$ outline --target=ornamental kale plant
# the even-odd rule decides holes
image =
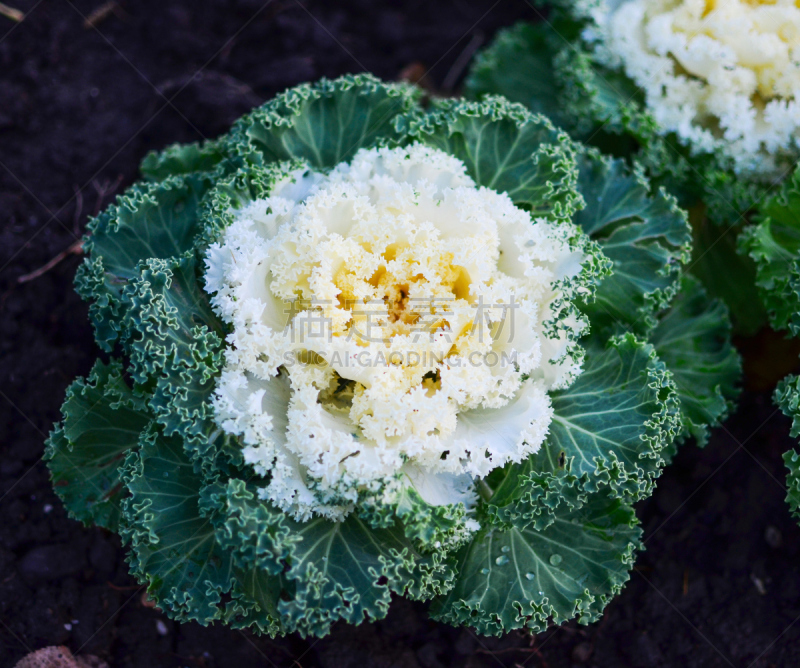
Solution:
[[[726,300],[742,333],[753,333],[766,321],[754,290],[755,269],[748,259],[737,256],[735,239],[750,211],[789,173],[800,156],[800,116],[797,55],[800,44],[800,10],[792,0],[769,2],[682,0],[558,0],[545,23],[518,25],[503,34],[477,59],[466,86],[471,95],[501,94],[548,115],[576,138],[643,165],[654,184],[666,186],[690,212],[695,233],[696,256],[693,270],[714,294]]]
[[[55,487],[73,518],[118,532],[128,546],[131,571],[161,608],[177,620],[215,621],[267,633],[326,634],[338,619],[356,623],[386,616],[392,594],[430,601],[433,618],[493,635],[521,627],[537,631],[575,617],[585,624],[594,621],[627,580],[642,535],[631,504],[651,494],[657,478],[682,438],[703,439],[732,405],[739,369],[725,309],[680,269],[691,253],[687,216],[664,190],[651,190],[642,173],[571,140],[543,117],[496,96],[479,102],[434,99],[423,109],[418,88],[359,75],[293,88],[237,122],[227,135],[200,145],[174,146],[144,159],[141,180],[91,223],[76,288],[88,302],[98,344],[108,356],[69,388],[61,422],[51,435],[46,453]]]
[[[773,328],[796,337],[800,332],[800,167],[798,167],[777,193],[766,199],[760,207],[757,224],[746,228],[739,239],[740,249],[748,254],[755,261],[757,268],[757,284]],[[791,374],[780,382],[774,393],[775,402],[788,417],[792,418],[791,436],[796,437],[800,434],[800,378]],[[784,460],[788,468],[787,483],[787,500],[794,515],[800,519],[800,455],[796,449],[784,454]]]

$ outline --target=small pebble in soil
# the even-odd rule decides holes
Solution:
[[[46,514],[50,513],[53,509],[53,506],[50,504],[45,504],[43,507],[43,512]]]
[[[751,574],[751,579],[757,591],[761,595],[765,595],[767,592],[765,585],[762,579],[758,577],[754,574]]]
[[[70,631],[72,630],[72,624],[68,623],[65,623],[63,626],[65,630]]]
[[[572,660],[578,663],[585,663],[589,661],[593,652],[593,648],[591,644],[587,642],[583,642],[574,647],[571,653]]]
[[[766,527],[764,536],[765,540],[770,547],[774,549],[780,548],[783,543],[783,538],[779,529],[772,525]]]
[[[161,620],[156,620],[156,629],[159,635],[164,636],[168,635],[168,629],[165,623]]]

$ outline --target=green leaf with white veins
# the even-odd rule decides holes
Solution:
[[[734,406],[739,391],[737,386],[741,376],[741,359],[731,343],[731,325],[727,308],[722,300],[710,299],[698,280],[688,275],[683,278],[681,291],[670,309],[662,315],[652,335],[652,340],[658,354],[672,373],[680,400],[684,435],[694,436],[700,446],[706,444],[710,429],[720,424]]]
[[[139,273],[138,262],[153,259],[164,259],[183,254],[194,249],[194,238],[198,231],[198,216],[201,199],[214,182],[207,173],[195,173],[180,177],[171,176],[158,183],[138,183],[117,199],[116,203],[90,222],[84,248],[87,258],[76,274],[76,288],[81,297],[90,302],[90,317],[95,328],[97,343],[109,352],[123,330],[124,306],[120,301],[123,290]]]
[[[416,551],[399,526],[383,529],[375,529],[353,514],[340,523],[319,518],[293,525],[293,534],[300,538],[291,560],[291,567],[284,575],[296,588],[291,600],[279,602],[279,606],[285,626],[302,634],[325,635],[334,621],[341,619],[357,624],[365,620],[374,620],[386,616],[392,592],[423,601],[450,588],[454,575],[451,563],[438,553],[423,555]]]
[[[611,495],[635,501],[650,495],[664,464],[663,451],[674,441],[681,428],[678,397],[672,380],[651,346],[629,334],[610,340],[605,350],[591,348],[587,353],[583,371],[570,388],[552,393],[553,418],[547,439],[540,450],[522,463],[507,466],[502,475],[494,474],[487,480],[494,492],[486,506],[487,516],[502,526],[545,528],[567,506],[574,507],[581,502],[581,491],[593,492],[606,487]]]
[[[211,518],[202,516],[199,504],[203,481],[185,452],[180,438],[163,436],[154,425],[143,434],[139,451],[130,453],[126,462],[125,482],[131,495],[124,503],[123,539],[130,543],[131,549],[128,559],[132,572],[139,582],[148,584],[148,597],[163,609],[169,609],[177,620],[207,623],[219,617],[222,593],[230,592],[233,581],[233,565],[230,554],[221,548],[215,537],[215,528]]]
[[[377,143],[397,138],[393,126],[394,118],[415,106],[420,90],[406,84],[385,84],[368,73],[342,77],[333,81],[324,79],[314,85],[304,84],[291,89],[237,122],[232,129],[226,148],[232,155],[240,155],[246,162],[264,165],[269,163],[290,160],[306,160],[312,167],[324,170],[351,159],[360,148],[372,148]]]
[[[768,313],[771,326],[778,330],[788,329],[793,336],[800,334],[800,167],[784,183],[779,191],[765,200],[759,208],[760,223],[745,229],[739,239],[739,250],[748,254],[756,263],[756,281],[761,299]]]
[[[676,201],[662,190],[652,194],[647,181],[639,171],[631,171],[622,160],[615,160],[588,149],[580,159],[579,189],[586,202],[586,207],[575,216],[575,222],[602,248],[603,252],[613,263],[613,273],[600,284],[594,302],[586,307],[594,330],[629,331],[644,335],[656,324],[655,313],[668,305],[678,290],[681,264],[688,262],[691,239],[691,232],[685,212],[678,207]]]
[[[53,484],[71,516],[87,524],[94,523],[115,531],[119,521],[120,507],[125,491],[119,478],[125,455],[129,450],[137,447],[140,433],[150,421],[144,401],[130,390],[122,376],[122,364],[114,359],[108,366],[97,360],[87,380],[77,379],[67,391],[67,398],[62,408],[63,423],[52,432],[48,441],[45,457],[49,462]]]
[[[610,340],[605,351],[587,350],[585,369],[570,388],[552,394],[554,416],[546,444],[534,457],[536,471],[557,471],[560,466],[559,460],[572,459],[571,473],[579,477],[588,473],[586,488],[592,490],[607,484],[616,495],[636,500],[650,495],[664,463],[661,451],[673,441],[680,429],[679,403],[673,382],[651,345],[640,342],[632,334]]]
[[[554,522],[541,532],[534,529],[484,529],[458,555],[458,578],[452,591],[434,602],[431,612],[432,618],[455,625],[470,625],[480,633],[499,636],[513,629],[527,628],[534,632],[545,631],[550,620],[557,624],[577,616],[580,623],[590,623],[598,618],[609,601],[627,581],[641,533],[631,506],[600,492],[590,495],[584,506],[559,512]]]
[[[131,376],[137,383],[155,385],[149,404],[157,421],[164,426],[166,436],[178,433],[204,451],[210,447],[209,435],[214,429],[209,398],[222,365],[224,329],[210,308],[207,295],[198,283],[196,275],[196,260],[192,254],[169,259],[151,259],[139,265],[140,275],[131,281],[122,294],[126,305],[124,346],[129,358]]]
[[[501,94],[511,101],[524,104],[534,112],[545,114],[559,126],[567,125],[561,117],[565,110],[559,103],[560,88],[553,72],[553,57],[557,50],[556,40],[563,39],[542,23],[536,24],[521,22],[506,30],[500,31],[491,46],[477,55],[464,85],[466,96],[478,100],[483,94]]]
[[[145,178],[151,181],[159,181],[171,176],[216,170],[222,162],[225,166],[229,162],[218,140],[207,140],[202,143],[182,144],[174,144],[158,152],[150,152],[143,160],[140,166],[140,170]]]

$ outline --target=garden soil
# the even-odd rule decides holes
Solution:
[[[630,582],[598,623],[585,627],[570,623],[535,636],[515,632],[500,638],[481,637],[427,620],[425,605],[396,600],[386,620],[354,627],[340,624],[323,640],[292,637],[274,640],[224,628],[174,623],[149,603],[128,573],[118,537],[68,519],[50,484],[42,457],[44,441],[72,378],[88,373],[96,354],[85,306],[72,290],[78,239],[88,219],[137,178],[137,163],[149,150],[218,135],[247,110],[297,82],[367,70],[387,79],[410,78],[444,95],[456,91],[472,51],[517,19],[537,19],[537,11],[521,0],[354,1],[248,0],[189,1],[7,0],[27,15],[22,23],[0,17],[0,667],[12,666],[28,652],[62,644],[78,656],[95,655],[112,667],[247,668],[251,666],[367,668],[630,666],[800,666],[800,529],[787,512],[781,454],[793,445],[787,420],[775,412],[769,393],[774,380],[795,365],[797,351],[769,334],[744,342],[750,378],[738,414],[717,430],[705,450],[688,442],[661,478],[655,496],[639,506],[646,548],[638,557]],[[36,271],[63,256],[48,272]]]

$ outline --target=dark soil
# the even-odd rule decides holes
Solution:
[[[441,89],[457,85],[464,57],[500,27],[537,14],[522,0],[376,2],[367,0],[332,3],[291,0],[123,1],[87,29],[83,22],[104,0],[7,0],[29,15],[20,25],[0,16],[0,414],[0,666],[11,666],[28,651],[62,643],[77,653],[98,655],[112,666],[197,666],[201,668],[262,666],[397,667],[484,666],[791,666],[800,664],[800,579],[800,531],[784,504],[782,452],[791,447],[788,421],[774,411],[760,361],[765,351],[787,352],[769,337],[748,343],[751,363],[763,388],[744,393],[740,409],[702,452],[689,443],[662,478],[655,496],[640,507],[647,544],[629,584],[598,624],[586,627],[569,624],[532,638],[515,633],[500,639],[483,638],[427,620],[424,606],[397,600],[386,621],[356,627],[338,626],[330,636],[317,642],[294,637],[275,641],[221,628],[176,624],[142,602],[141,591],[129,577],[117,537],[69,521],[50,487],[42,455],[44,442],[71,379],[88,372],[96,353],[84,306],[70,286],[79,258],[72,254],[50,271],[21,285],[17,280],[73,245],[88,219],[137,177],[137,164],[149,149],[218,135],[246,110],[295,83],[367,69],[388,80],[430,72],[423,82]]]

